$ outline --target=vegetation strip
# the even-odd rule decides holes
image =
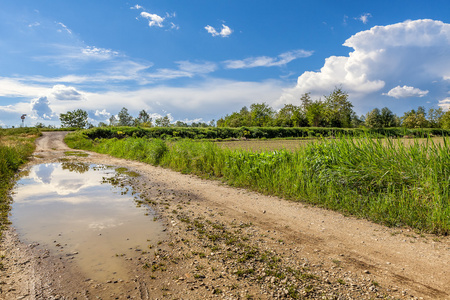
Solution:
[[[34,139],[41,134],[38,129],[32,128],[20,128],[16,129],[0,129],[0,236],[1,238],[1,233],[9,223],[8,218],[8,213],[10,209],[10,204],[9,191],[13,185],[13,179],[20,166],[25,163],[34,150]]]
[[[421,143],[416,140],[409,145],[391,139],[353,138],[328,139],[308,144],[292,153],[284,150],[256,153],[249,151],[222,149],[212,142],[195,142],[187,139],[169,143],[159,139],[134,138],[90,139],[89,130],[68,134],[66,141],[70,147],[89,150],[170,168],[185,173],[191,173],[210,178],[219,178],[234,186],[244,187],[294,200],[306,202],[368,219],[391,226],[408,226],[423,231],[439,234],[450,234],[449,186],[450,176],[450,154],[448,150],[448,139],[444,138],[441,143],[436,143],[430,138]]]

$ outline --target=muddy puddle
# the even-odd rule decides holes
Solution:
[[[22,241],[29,244],[39,244],[38,246],[49,251],[51,255],[56,255],[76,265],[81,272],[88,278],[100,281],[117,280],[130,280],[132,275],[129,273],[122,257],[132,257],[154,245],[164,238],[163,227],[156,219],[151,209],[139,203],[139,195],[135,194],[129,186],[123,184],[123,179],[129,176],[110,167],[66,162],[36,165],[32,167],[26,176],[19,180],[13,194],[13,204],[10,218]]]

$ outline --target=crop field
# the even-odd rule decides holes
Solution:
[[[294,152],[314,142],[320,142],[322,139],[268,139],[264,140],[254,139],[250,139],[248,140],[225,141],[215,142],[219,147],[223,149],[238,150],[244,150],[258,152],[268,151],[283,150]],[[423,144],[432,141],[433,143],[442,145],[444,142],[444,137],[435,137],[433,138],[403,138],[393,139],[394,143],[399,143],[403,144],[407,146],[412,145],[415,143]],[[386,144],[387,139],[382,140],[383,144]]]
[[[74,133],[65,138],[68,145],[74,148],[82,148],[173,169],[184,173],[195,174],[202,177],[222,180],[230,185],[246,188],[296,201],[308,203],[364,218],[390,226],[408,226],[421,231],[440,234],[450,234],[450,165],[449,138],[422,139],[358,138],[346,138],[311,140],[277,140],[218,142],[196,141],[188,139],[168,142],[160,139],[134,138],[90,140],[80,133]]]

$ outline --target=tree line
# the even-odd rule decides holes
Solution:
[[[154,119],[144,110],[141,110],[136,118],[130,115],[127,108],[123,107],[117,116],[113,115],[109,118],[109,125],[104,122],[99,122],[98,127],[115,126],[147,127],[145,128],[156,127],[215,127],[214,120],[210,121],[209,124],[202,122],[194,122],[188,125],[186,122],[178,121],[172,124],[168,115],[159,117]],[[79,109],[60,114],[61,126],[67,128],[91,128],[95,126],[88,122],[88,113],[82,109]]]
[[[348,97],[348,93],[344,92],[341,88],[335,88],[330,94],[321,99],[313,100],[309,93],[305,93],[300,99],[300,105],[286,104],[278,112],[265,103],[259,103],[251,104],[249,109],[245,105],[239,112],[235,112],[219,119],[217,122],[217,127],[322,127],[345,128],[356,128],[360,127],[377,128],[403,127],[408,128],[437,128],[450,129],[450,112],[444,112],[442,108],[435,109],[431,108],[426,112],[425,108],[421,106],[416,110],[413,109],[404,113],[404,115],[400,117],[394,114],[389,108],[385,107],[381,109],[377,108],[372,110],[365,115],[357,116],[353,110],[353,106]]]
[[[357,116],[353,109],[353,105],[349,100],[348,93],[337,87],[328,95],[324,96],[324,99],[312,99],[309,92],[301,96],[299,105],[287,104],[277,111],[264,102],[251,104],[249,109],[245,106],[238,112],[234,112],[219,119],[216,125],[213,119],[210,123],[194,122],[190,124],[180,121],[172,123],[168,115],[153,119],[145,110],[141,110],[138,116],[134,117],[130,115],[127,108],[123,107],[117,115],[112,115],[109,119],[109,125],[101,121],[97,127],[114,126],[151,127],[227,127],[235,128],[242,127],[319,127],[342,128],[357,128],[361,127],[372,128],[389,128],[393,127],[418,128],[435,128],[450,129],[450,111],[444,112],[442,108],[435,109],[431,108],[427,111],[421,106],[406,112],[400,117],[395,114],[387,107],[373,109],[365,115]],[[88,128],[95,127],[88,122],[88,112],[80,109],[60,114],[61,127]]]

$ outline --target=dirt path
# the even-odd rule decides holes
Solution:
[[[0,299],[207,299],[211,298],[242,299],[314,298],[319,299],[369,299],[386,297],[405,299],[417,298],[430,299],[450,299],[450,238],[419,234],[407,229],[392,229],[329,211],[222,185],[221,182],[209,181],[140,163],[89,153],[88,157],[69,157],[74,161],[123,166],[142,175],[132,181],[134,187],[167,225],[168,238],[144,253],[122,258],[136,279],[129,282],[95,282],[83,276],[72,261],[50,256],[46,250],[34,245],[23,245],[12,229],[4,234],[1,250],[5,257],[0,275]],[[68,148],[62,141],[64,132],[45,133],[37,142],[35,157],[29,165],[60,160]]]

